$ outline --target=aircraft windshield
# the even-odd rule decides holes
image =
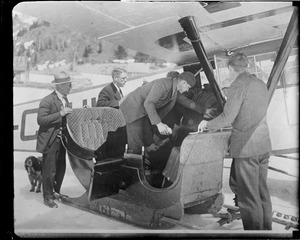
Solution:
[[[284,71],[278,84],[277,89],[281,89],[280,92],[282,92],[282,98],[278,101],[282,101],[284,98],[285,109],[289,124],[294,125],[299,124],[298,113],[299,91],[298,87],[299,81],[299,70],[298,49],[296,48],[292,50],[292,51],[287,61]],[[255,74],[258,78],[262,80],[267,84],[268,79],[274,64],[276,57],[276,52],[269,52],[271,53],[260,54],[249,56],[249,67],[248,69],[250,73]],[[225,87],[229,87],[233,80],[229,78],[228,61],[227,57],[221,56],[215,56],[216,73],[217,81],[221,89]],[[277,94],[274,101],[277,101],[278,93]]]
[[[270,52],[272,53],[261,54],[257,55],[249,56],[249,69],[248,67],[249,72],[256,75],[260,79],[267,83],[270,74],[276,58],[276,52]],[[298,65],[299,67],[299,62],[297,54],[298,49],[293,49],[287,61],[284,71],[284,76],[285,86],[294,85],[299,83],[299,72]],[[228,80],[229,76],[229,72],[227,64],[228,61],[226,57],[215,56],[215,60],[217,73],[217,80],[219,84],[221,84]]]
[[[267,83],[268,79],[274,63],[276,56],[276,52],[271,52],[273,53],[269,53],[263,54],[250,56],[248,57],[249,61],[249,67],[248,69],[250,73],[255,74],[255,75],[266,83]],[[227,62],[228,62],[227,58],[223,57],[220,57],[216,56],[215,58],[217,73],[218,78],[218,82],[221,86],[228,86],[228,82],[232,81],[229,77],[229,71]]]
[[[249,72],[256,75],[257,77],[267,83],[268,79],[272,69],[276,57],[276,53],[274,51],[273,53],[269,53],[265,54],[250,56],[249,59],[250,64],[249,65]]]
[[[299,84],[299,63],[298,54],[297,56],[298,49],[293,49],[288,59],[284,70],[284,74],[285,82],[286,86],[292,85]]]

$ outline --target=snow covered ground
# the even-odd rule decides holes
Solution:
[[[58,202],[59,207],[55,209],[50,209],[43,204],[42,193],[29,192],[30,186],[27,174],[24,168],[24,161],[27,156],[32,155],[39,156],[35,153],[29,153],[15,152],[14,155],[14,205],[15,233],[21,236],[33,234],[76,234],[80,233],[89,234],[108,234],[108,235],[132,233],[142,234],[147,233],[178,233],[195,234],[211,232],[215,233],[232,234],[244,232],[241,220],[236,220],[223,226],[217,230],[209,230],[205,231],[193,230],[188,230],[179,226],[169,230],[148,230],[124,223],[112,218],[98,215],[71,207]],[[286,214],[295,216],[299,216],[298,207],[298,178],[285,175],[281,173],[273,171],[269,171],[269,175],[268,182],[272,199],[273,206],[273,210]],[[73,173],[68,160],[67,163],[67,169],[61,191],[64,194],[74,197],[82,195],[85,191]],[[230,190],[228,185],[229,167],[231,163],[231,159],[225,159],[224,163],[223,180],[223,191],[225,195],[225,203],[233,205],[233,195]],[[215,222],[219,220],[218,218],[204,218],[199,215],[185,215],[183,221],[196,226],[204,226]],[[297,174],[298,164],[295,160],[288,160],[271,157],[271,161],[270,165],[275,166],[277,161],[285,161],[285,169],[293,173]],[[273,223],[273,231],[265,234],[292,234],[293,229],[285,230],[283,225]]]

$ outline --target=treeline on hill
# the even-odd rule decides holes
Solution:
[[[89,62],[94,64],[99,63],[109,62],[115,59],[123,60],[131,58],[135,59],[136,62],[143,62],[161,64],[165,61],[163,61],[139,52],[136,52],[130,49],[126,49],[121,46],[116,46],[106,41],[101,41],[79,32],[67,30],[62,27],[56,27],[48,22],[39,20],[30,25],[23,24],[16,14],[13,19],[14,27],[18,25],[18,29],[14,45],[14,56],[22,56],[26,55],[31,57],[31,66],[33,67],[38,64],[42,64],[48,61],[56,62],[64,59],[68,62],[80,64]],[[24,43],[33,41],[29,49],[25,48]]]

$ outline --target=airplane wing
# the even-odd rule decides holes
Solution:
[[[192,46],[186,38],[178,20],[186,16],[194,16],[199,30],[202,42],[209,57],[212,57],[214,53],[222,51],[226,52],[235,48],[273,39],[279,39],[283,37],[293,10],[292,2],[174,2],[105,2],[101,1],[93,2],[78,1],[60,2],[44,1],[46,2],[21,2],[13,9],[24,14],[42,19],[58,26],[80,31],[96,38],[106,40],[119,45],[180,65],[197,62],[197,58]]]

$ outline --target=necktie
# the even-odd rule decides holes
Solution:
[[[69,107],[69,102],[66,95],[63,95],[62,97],[65,101],[65,106],[63,107]],[[62,118],[62,126],[65,126],[66,122],[67,122],[66,115]]]
[[[69,107],[69,102],[67,98],[67,96],[63,95],[63,99],[65,100],[65,107]]]
[[[123,94],[120,88],[119,89],[119,93],[120,91],[121,98],[123,98]]]

